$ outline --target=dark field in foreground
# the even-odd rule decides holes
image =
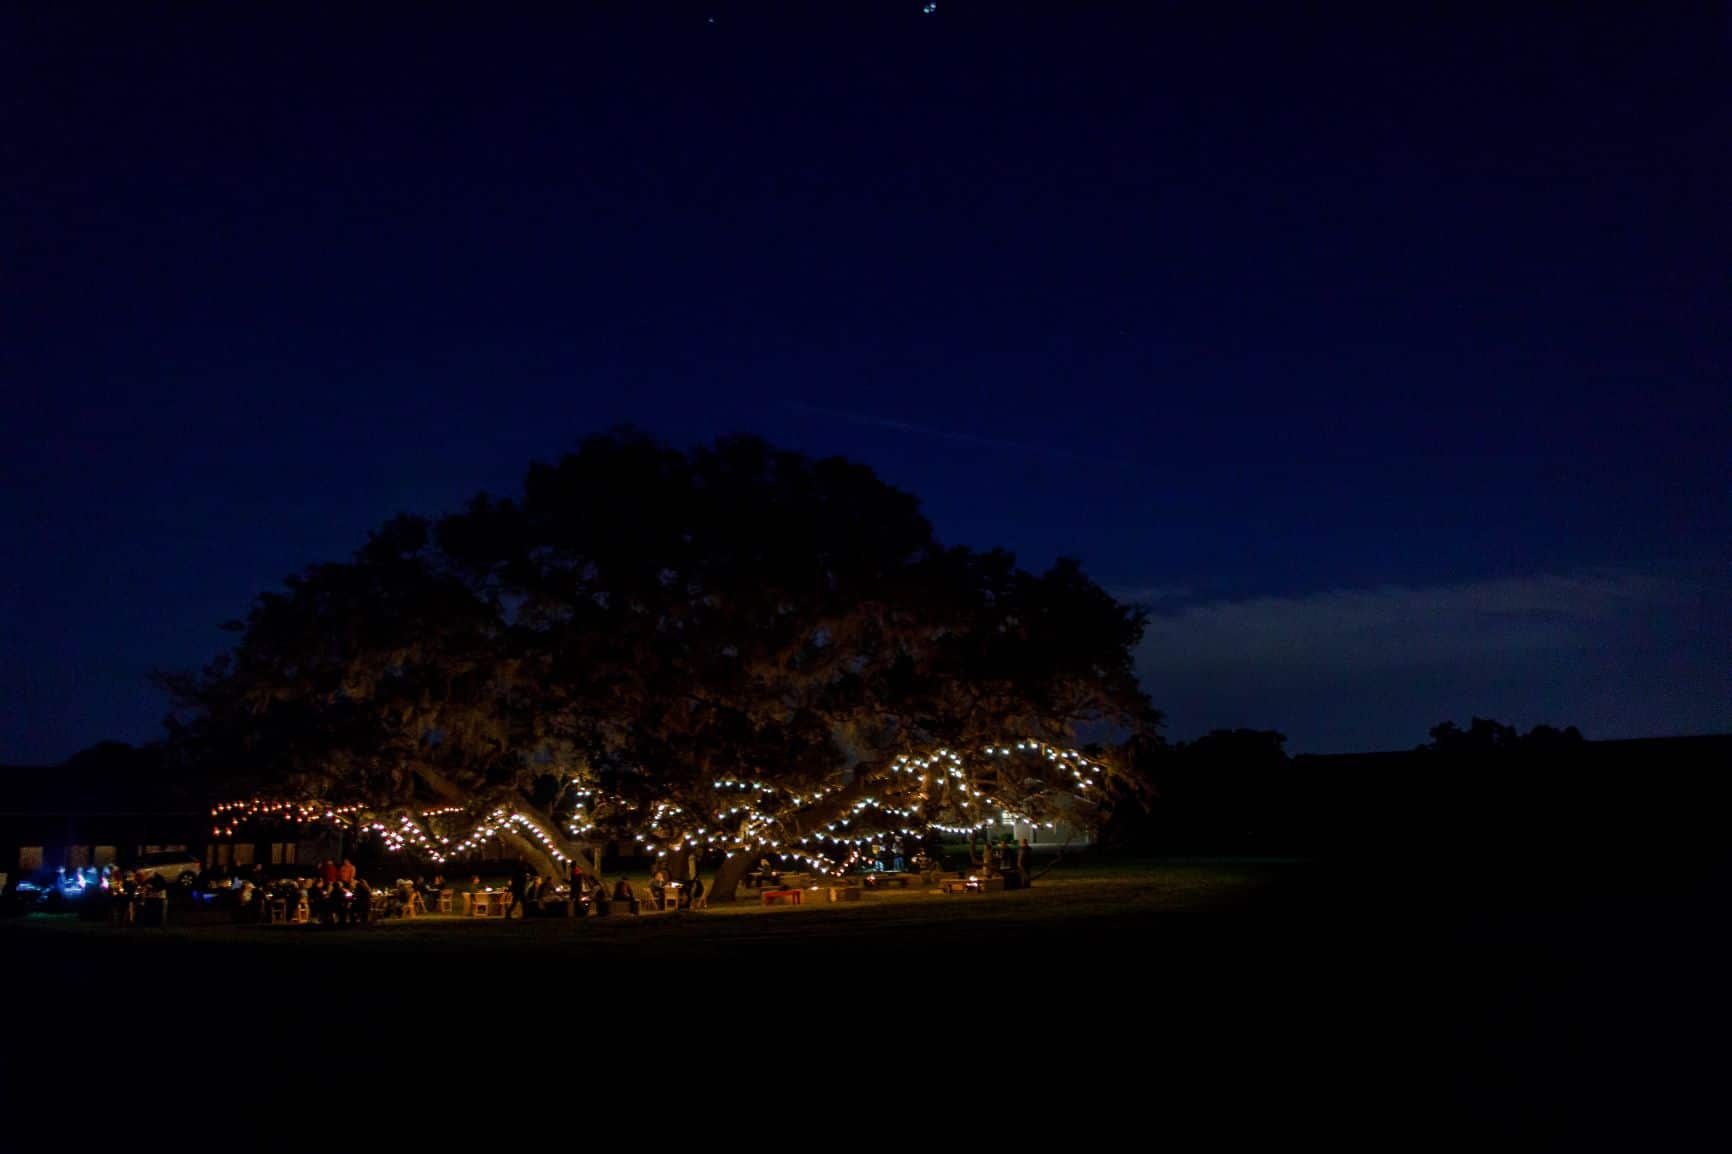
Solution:
[[[0,924],[0,947],[13,988],[13,1022],[39,1025],[7,1059],[19,1067],[109,1053],[241,1048],[247,1060],[290,1071],[340,1056],[375,1067],[381,1045],[414,1069],[430,1055],[515,1055],[595,1053],[603,1070],[655,1068],[684,1052],[709,1077],[726,1057],[708,1037],[786,1079],[868,1042],[889,1062],[971,1066],[973,1055],[1014,1054],[1052,1079],[1086,1078],[1093,1092],[1159,1087],[1162,1096],[1224,1091],[1345,1123],[1393,1113],[1431,1134],[1460,1125],[1540,1136],[1621,1128],[1648,1139],[1684,1132],[1713,1089],[1712,1067],[1693,1056],[1717,1045],[1728,1002],[1719,922],[1725,871],[1603,870],[1573,888],[1487,870],[1455,879],[1389,861],[1348,867],[1296,862],[1155,863],[1057,873],[1029,892],[982,896],[870,895],[860,905],[720,908],[703,914],[479,924],[440,918],[351,930],[219,925],[148,930],[35,919]]]

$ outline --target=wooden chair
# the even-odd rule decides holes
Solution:
[[[453,892],[449,890],[441,890],[436,896],[436,910],[442,914],[449,914],[453,912]]]
[[[410,901],[407,907],[409,916],[426,916],[429,911],[422,895],[418,890],[411,890]]]

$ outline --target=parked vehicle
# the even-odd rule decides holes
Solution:
[[[142,855],[129,869],[134,873],[141,873],[148,877],[159,877],[171,883],[190,886],[196,879],[203,867],[199,858],[189,853],[181,852],[159,852]]]

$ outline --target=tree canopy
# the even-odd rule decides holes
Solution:
[[[1557,750],[1581,743],[1586,739],[1574,725],[1561,730],[1551,725],[1536,725],[1525,736],[1516,728],[1491,719],[1473,717],[1467,730],[1462,729],[1452,721],[1444,721],[1430,730],[1431,743],[1419,748],[1435,753],[1447,755],[1476,755]]]
[[[941,545],[913,499],[847,460],[813,460],[744,436],[681,452],[630,430],[587,439],[575,453],[531,468],[517,497],[480,496],[444,518],[399,517],[380,527],[348,562],[315,565],[254,602],[233,649],[199,674],[167,679],[177,701],[171,746],[240,790],[349,808],[390,840],[442,851],[454,836],[423,816],[435,805],[546,858],[582,857],[587,840],[635,836],[652,855],[720,854],[720,897],[765,850],[798,855],[831,869],[872,839],[939,828],[970,832],[1004,811],[1033,822],[1086,821],[1108,795],[1137,785],[1119,760],[1079,749],[1086,741],[1153,733],[1159,722],[1131,666],[1144,617],[1114,600],[1069,559],[1038,575],[1019,568],[1009,553]]]

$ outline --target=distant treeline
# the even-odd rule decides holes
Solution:
[[[1430,743],[1408,752],[1289,757],[1279,732],[1247,730],[1217,731],[1194,741],[1142,751],[1138,759],[1153,779],[1155,795],[1148,807],[1121,806],[1103,833],[1107,849],[1128,853],[1324,855],[1372,852],[1505,860],[1556,854],[1658,853],[1684,859],[1711,855],[1727,841],[1721,829],[1732,793],[1732,735],[1591,742],[1573,728],[1537,727],[1525,734],[1498,722],[1475,718],[1465,730],[1448,721],[1432,729]]]

